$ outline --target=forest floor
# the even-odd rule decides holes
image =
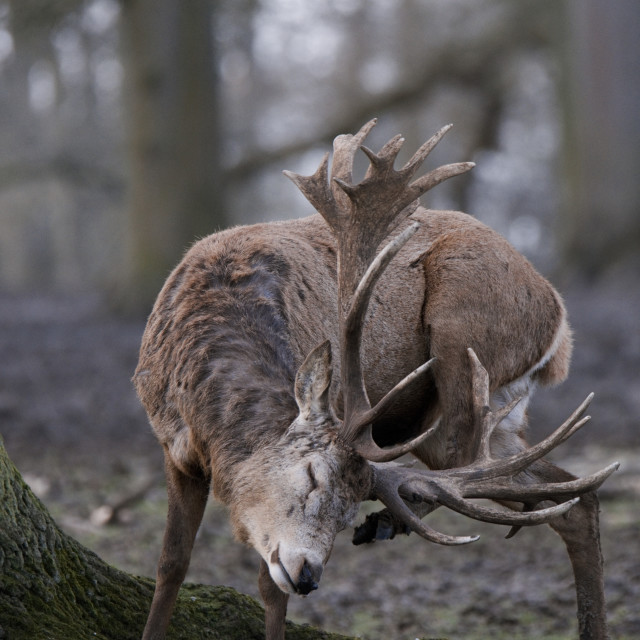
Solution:
[[[10,456],[62,528],[112,564],[133,573],[153,576],[162,538],[166,506],[161,453],[130,384],[145,321],[120,319],[107,313],[97,296],[16,296],[0,294],[0,430]],[[350,545],[351,531],[340,533],[319,590],[306,599],[291,599],[289,611],[291,619],[370,639],[410,640],[422,636],[467,640],[521,638],[567,639],[576,637],[574,589],[570,566],[561,542],[547,526],[524,530],[511,540],[504,540],[505,527],[485,525],[439,510],[429,517],[431,526],[450,533],[481,534],[479,542],[459,548],[433,546],[415,535],[357,548]],[[591,390],[596,391],[591,423],[553,454],[553,459],[577,474],[588,473],[619,459],[623,466],[602,488],[602,541],[606,564],[606,587],[612,637],[620,640],[640,637],[640,313],[640,289],[636,282],[621,283],[613,278],[593,287],[573,285],[565,292],[576,340],[572,375],[560,388],[537,393],[531,405],[532,441],[537,441],[561,422]],[[224,507],[210,503],[198,536],[187,581],[228,585],[257,597],[257,555],[232,539]],[[110,524],[104,524],[114,506],[117,510]]]

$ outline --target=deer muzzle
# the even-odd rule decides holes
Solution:
[[[295,557],[283,557],[278,549],[272,554],[269,569],[272,577],[282,591],[305,596],[318,588],[323,569],[322,562],[311,558],[307,555]]]
[[[307,595],[318,588],[318,582],[322,573],[322,566],[311,566],[306,559],[299,574],[297,583],[295,585],[296,592],[301,595]]]

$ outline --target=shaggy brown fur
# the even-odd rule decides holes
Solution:
[[[335,357],[331,376],[330,353],[339,354],[335,240],[320,215],[299,220],[235,228],[203,239],[194,245],[169,277],[154,306],[143,339],[134,383],[165,453],[170,508],[156,591],[144,638],[163,637],[176,594],[186,572],[192,545],[209,491],[229,507],[237,536],[257,549],[262,557],[259,585],[266,604],[269,640],[281,639],[288,592],[308,593],[316,586],[338,530],[348,524],[360,501],[370,496],[373,468],[331,433],[333,411],[341,416],[340,359]],[[410,217],[422,226],[383,273],[370,302],[363,331],[362,360],[367,393],[374,404],[396,383],[432,356],[438,357],[431,376],[410,388],[377,425],[374,436],[381,446],[403,441],[441,420],[437,434],[413,452],[436,470],[468,463],[476,447],[467,348],[473,348],[488,372],[492,398],[505,403],[515,392],[528,394],[537,383],[557,383],[567,375],[572,340],[560,295],[500,235],[463,213],[417,209]],[[557,529],[574,551],[572,557],[598,557],[597,538],[580,536],[581,529],[597,527],[597,502],[587,500]],[[492,445],[501,456],[524,449],[525,408],[498,427]],[[601,563],[595,562],[578,588],[580,616],[593,604],[603,612]],[[604,613],[586,621],[582,638],[605,638]],[[566,479],[566,473],[540,462],[531,474],[549,481]],[[321,380],[308,385],[303,381],[324,358]],[[321,353],[315,348],[326,339],[332,346]],[[317,404],[326,405],[323,415],[313,413]]]

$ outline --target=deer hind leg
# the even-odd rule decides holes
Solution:
[[[267,563],[261,558],[258,580],[259,590],[265,606],[265,614],[266,640],[285,640],[285,625],[287,606],[289,596],[280,590],[271,577]]]
[[[573,570],[577,597],[577,612],[580,640],[605,640],[609,638],[607,630],[604,591],[603,559],[600,545],[599,522],[599,503],[596,491],[582,494],[578,503],[564,515],[553,520],[549,524],[554,531],[559,534],[565,544]],[[541,458],[513,479],[523,484],[538,483],[561,483],[573,480],[577,478],[565,470]],[[492,453],[498,457],[509,455],[528,446],[521,434],[511,437],[508,431],[502,431],[499,425],[492,440]],[[503,502],[505,506],[514,509],[521,508],[519,504]]]
[[[577,597],[577,612],[580,640],[608,640],[604,591],[603,559],[600,544],[599,521],[599,503],[597,493],[593,491],[581,496],[579,502],[564,515],[550,522],[550,526],[562,539],[565,544],[573,570]],[[490,446],[495,457],[504,457],[528,447],[523,435],[526,415],[522,414],[522,428],[519,432],[515,429],[520,417],[510,415],[505,421],[513,420],[511,425],[500,424],[496,429]],[[514,479],[525,484],[533,482],[544,483],[559,483],[575,480],[575,476],[542,458],[526,469]],[[510,508],[521,508],[515,504],[503,503]]]
[[[566,514],[550,522],[551,528],[559,534],[565,544],[574,574],[577,598],[577,612],[580,640],[608,640],[604,591],[603,559],[600,545],[599,522],[599,504],[596,491],[581,495],[579,502]],[[497,458],[509,456],[529,447],[524,438],[526,423],[526,407],[530,388],[528,380],[521,380],[491,396],[492,409],[505,404],[515,395],[524,393],[525,397],[511,414],[496,428],[491,441],[492,455]],[[515,478],[520,482],[559,483],[577,479],[572,474],[543,459],[533,463],[527,470]],[[448,459],[447,466],[458,466],[459,461]],[[512,504],[506,504],[512,508],[519,508]]]
[[[165,472],[167,481],[168,501],[168,514],[161,554],[157,569],[156,586],[150,611],[143,635],[143,640],[160,640],[164,638],[180,587],[187,572],[194,540],[202,519],[209,492],[209,482],[204,477],[196,478],[183,474],[171,460],[169,454],[165,451]]]
[[[579,502],[566,514],[550,523],[551,528],[559,534],[565,544],[573,569],[577,598],[577,614],[580,640],[607,640],[609,636],[607,631],[604,589],[603,560],[600,543],[599,522],[599,503],[596,491],[582,494]],[[532,465],[526,475],[542,482],[563,482],[575,479],[575,476],[545,460],[540,460]]]

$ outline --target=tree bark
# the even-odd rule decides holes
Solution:
[[[128,131],[127,147],[130,173],[128,208],[130,255],[126,274],[124,306],[133,311],[147,310],[170,269],[175,265],[186,248],[197,238],[226,226],[227,222],[224,212],[223,183],[220,177],[220,144],[218,126],[218,97],[215,46],[212,30],[212,19],[216,4],[205,0],[195,0],[185,3],[174,0],[127,0],[123,5],[121,21],[125,72],[125,102]]]
[[[56,525],[45,507],[30,490],[9,458],[0,439],[0,637],[12,640],[70,640],[90,638],[101,640],[140,639],[155,587],[152,579],[130,575],[104,563],[98,556],[66,534]],[[169,630],[168,639],[188,639],[197,638],[237,640],[264,639],[264,610],[256,601],[229,588],[186,584],[182,587]],[[345,636],[287,623],[287,640],[348,640]]]
[[[640,169],[640,85],[637,81],[637,63],[640,52],[640,41],[637,36],[637,25],[640,18],[640,6],[631,0],[604,3],[593,0],[567,0],[566,5],[561,43],[564,77],[561,94],[565,131],[564,160],[567,191],[567,201],[560,231],[560,236],[565,263],[589,276],[596,277],[610,267],[631,260],[637,269],[638,245],[640,241],[640,183],[638,176]]]

